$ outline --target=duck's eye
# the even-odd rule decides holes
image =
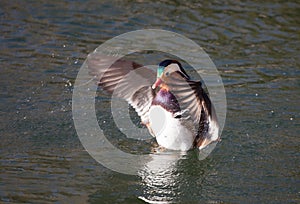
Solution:
[[[168,72],[166,72],[166,76],[169,76],[170,73]]]

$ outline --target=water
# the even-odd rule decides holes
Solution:
[[[299,152],[299,80],[300,76],[299,61],[299,12],[300,4],[295,2],[268,1],[262,2],[242,2],[230,1],[223,3],[216,1],[182,3],[170,1],[162,1],[158,3],[140,1],[136,2],[128,1],[52,1],[1,1],[0,6],[0,62],[1,66],[0,83],[1,96],[0,193],[0,203],[143,203],[147,200],[180,203],[300,203]],[[164,29],[179,33],[193,40],[205,49],[217,66],[225,85],[228,109],[226,122],[221,141],[210,156],[205,161],[198,161],[196,151],[191,151],[184,155],[173,154],[172,158],[165,155],[149,164],[145,171],[138,176],[131,176],[114,172],[100,165],[89,156],[80,143],[73,125],[71,107],[72,87],[80,67],[88,54],[105,41],[121,33],[144,28],[153,28]],[[127,139],[111,126],[105,126],[111,129],[111,142],[122,149],[133,152],[149,152],[151,144]],[[109,103],[104,101],[98,106],[98,114],[109,119]],[[161,164],[164,159],[169,162]]]

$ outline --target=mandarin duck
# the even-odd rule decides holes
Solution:
[[[155,137],[157,142],[160,146],[168,149],[186,151],[193,148],[197,148],[201,150],[211,143],[219,139],[219,126],[214,107],[210,99],[203,89],[201,82],[192,80],[183,68],[179,61],[167,59],[159,63],[156,73],[150,69],[132,61],[106,56],[96,53],[91,53],[87,59],[87,65],[89,70],[89,74],[95,77],[99,86],[104,90],[114,96],[125,99],[134,109],[140,117],[141,123],[147,127],[151,135]]]

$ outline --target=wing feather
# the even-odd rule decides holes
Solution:
[[[172,93],[174,94],[178,101],[181,109],[187,109],[194,123],[198,128],[198,133],[195,140],[195,146],[200,147],[205,139],[205,138],[213,140],[216,140],[216,137],[218,137],[218,123],[215,111],[213,106],[208,96],[203,89],[201,85],[202,85],[200,81],[195,81],[182,77],[182,75],[176,72],[172,72],[165,82],[169,88]]]
[[[95,77],[99,86],[108,93],[115,97],[119,97],[124,99],[134,108],[137,113],[141,118],[142,123],[147,124],[149,119],[148,112],[155,94],[151,87],[152,83],[155,81],[156,75],[154,71],[134,62],[127,60],[122,59],[118,59],[112,56],[107,56],[97,53],[93,53],[88,56],[87,61],[88,66],[89,70],[89,74]]]

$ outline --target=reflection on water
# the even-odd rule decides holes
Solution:
[[[179,152],[163,152],[159,153],[150,155],[152,160],[145,164],[144,168],[138,173],[141,178],[143,183],[143,194],[139,198],[146,201],[150,203],[168,203],[168,201],[172,201],[176,196],[176,193],[178,189],[178,185],[180,185],[178,178],[177,165],[178,160],[185,156]]]
[[[128,1],[12,1],[0,1],[0,96],[0,131],[0,203],[9,203],[144,203],[142,199],[182,203],[299,203],[299,95],[299,3],[288,1],[241,2],[233,1],[220,2],[214,1],[195,2],[189,1],[184,2],[164,1],[157,2],[141,1],[136,2]],[[165,29],[183,34],[198,43],[210,56],[220,71],[226,90],[228,106],[227,118],[221,141],[209,157],[199,162],[197,152],[189,151],[186,155],[158,154],[149,161],[139,176],[129,176],[116,173],[98,164],[85,152],[76,134],[72,120],[71,105],[72,87],[78,71],[86,56],[104,41],[122,33],[143,28],[154,28]],[[106,127],[111,142],[125,151],[139,154],[150,152],[151,141],[143,142],[126,138],[110,122],[110,104],[100,94],[101,105],[96,107],[100,114],[99,124]],[[150,56],[148,64],[155,64],[163,59],[153,60]],[[141,55],[141,61],[148,59]]]
[[[152,155],[153,160],[148,162],[145,166],[139,173],[139,177],[135,178],[127,175],[115,174],[108,175],[104,172],[102,179],[105,179],[106,184],[102,181],[98,179],[99,175],[93,178],[102,183],[98,185],[93,184],[95,192],[90,195],[89,203],[110,203],[115,201],[129,203],[144,203],[142,201],[149,203],[179,203],[183,200],[189,203],[193,203],[200,200],[205,203],[219,201],[213,196],[217,193],[214,186],[220,186],[220,180],[218,177],[218,172],[216,166],[216,162],[209,159],[202,163],[197,162],[198,160],[196,152],[192,151],[187,154],[180,155],[178,152],[165,152]],[[161,159],[166,162],[165,163],[161,163]],[[121,191],[118,189],[124,189]]]
[[[218,181],[215,177],[217,173],[212,163],[209,159],[200,163],[197,156],[199,153],[196,149],[187,153],[182,152],[168,151],[161,152],[150,155],[152,160],[146,163],[143,169],[139,173],[141,180],[141,185],[142,191],[138,198],[148,203],[176,203],[181,201],[179,200],[184,200],[189,203],[195,201],[195,195],[199,194],[200,192],[196,192],[191,189],[197,189],[202,192],[201,193],[200,197],[196,196],[204,202],[210,202],[215,200],[205,194],[210,191],[202,190],[207,185],[216,185]],[[214,190],[209,192],[214,194]]]

